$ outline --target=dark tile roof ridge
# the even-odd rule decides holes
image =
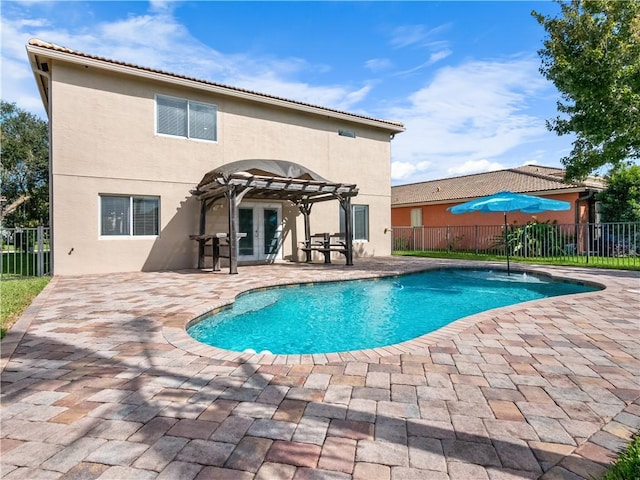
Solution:
[[[507,169],[506,170],[529,176],[560,183],[564,185],[579,185],[579,183],[572,182],[568,183],[564,181],[564,175],[560,177],[553,175],[546,174],[541,172],[535,172],[527,170],[519,169],[522,167],[517,167],[513,168]],[[550,167],[542,167],[545,168],[552,168]],[[563,169],[557,169],[561,171]]]
[[[498,174],[504,172],[508,172],[525,175],[532,177],[550,181],[557,183],[559,188],[570,188],[584,186],[588,186],[583,182],[575,182],[567,183],[563,181],[564,177],[559,177],[555,175],[551,175],[541,172],[534,172],[526,169],[526,167],[537,167],[545,169],[554,170],[564,173],[564,169],[557,167],[553,167],[538,165],[524,165],[519,167],[514,167],[502,169],[450,177],[447,177],[392,186],[392,188],[407,187],[422,185],[426,185],[439,182],[449,182],[472,177],[485,176],[491,174]]]
[[[470,174],[434,179],[423,181],[408,183],[409,184],[396,185],[393,187],[400,187],[417,185],[433,183],[438,182],[442,182],[455,181],[466,178],[482,176],[485,176],[489,174],[495,174],[503,172],[509,172],[521,174],[526,172],[519,170],[520,167],[514,167],[502,169],[483,172],[479,172]],[[550,177],[556,181],[559,179],[556,177]],[[542,167],[545,168],[554,168],[552,167]],[[544,178],[541,174],[540,176]]]
[[[28,43],[30,45],[48,49],[81,57],[145,71],[169,76],[235,91],[240,92],[308,107],[317,108],[323,110],[366,120],[378,122],[404,129],[404,126],[402,122],[381,119],[308,103],[268,94],[258,92],[250,90],[201,79],[159,69],[137,65],[132,63],[116,60],[105,57],[89,54],[75,50],[36,38],[31,38]]]
[[[416,182],[406,184],[396,185],[393,187],[398,187],[411,186],[438,182],[449,181],[472,177],[483,175],[509,170],[510,169],[503,169],[501,170],[496,170],[485,172],[480,172],[476,173],[457,176],[447,177]]]

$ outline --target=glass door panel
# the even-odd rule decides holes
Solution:
[[[282,208],[279,204],[254,203],[247,202],[238,207],[238,232],[246,233],[246,237],[239,240],[239,260],[246,261],[274,260],[281,257],[281,229]]]
[[[238,213],[239,224],[238,228],[238,232],[246,233],[246,237],[239,239],[239,256],[254,256],[254,208],[239,208]]]
[[[279,248],[279,219],[278,210],[274,208],[264,208],[263,211],[264,250],[263,251],[266,256],[276,255]]]

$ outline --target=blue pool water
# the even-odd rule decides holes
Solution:
[[[270,289],[246,294],[238,297],[232,307],[209,316],[188,329],[188,333],[198,341],[224,349],[239,351],[252,350],[256,352],[268,351],[274,354],[302,354],[325,353],[372,348],[398,343],[426,334],[463,317],[490,309],[547,297],[594,291],[593,287],[553,280],[528,274],[459,269],[447,269],[376,280],[348,281]]]

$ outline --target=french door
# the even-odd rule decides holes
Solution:
[[[252,203],[242,203],[238,208],[238,232],[246,233],[246,237],[239,239],[238,261],[271,261],[282,258],[281,244],[282,224],[282,209],[280,204]]]

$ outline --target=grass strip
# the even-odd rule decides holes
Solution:
[[[591,268],[602,268],[622,270],[640,270],[640,261],[634,257],[624,258],[590,257],[587,261],[587,257],[560,257],[546,258],[538,257],[534,258],[516,257],[510,257],[510,263],[518,263],[542,265],[563,266],[571,266]],[[403,256],[467,260],[494,261],[506,262],[506,257],[498,255],[455,252],[431,251],[394,251],[392,255]]]
[[[33,277],[13,280],[4,280],[0,281],[0,338],[3,338],[10,328],[34,299],[50,281],[50,277]]]
[[[633,436],[631,441],[624,450],[620,453],[618,457],[609,467],[602,480],[640,480],[640,434],[636,432]]]

